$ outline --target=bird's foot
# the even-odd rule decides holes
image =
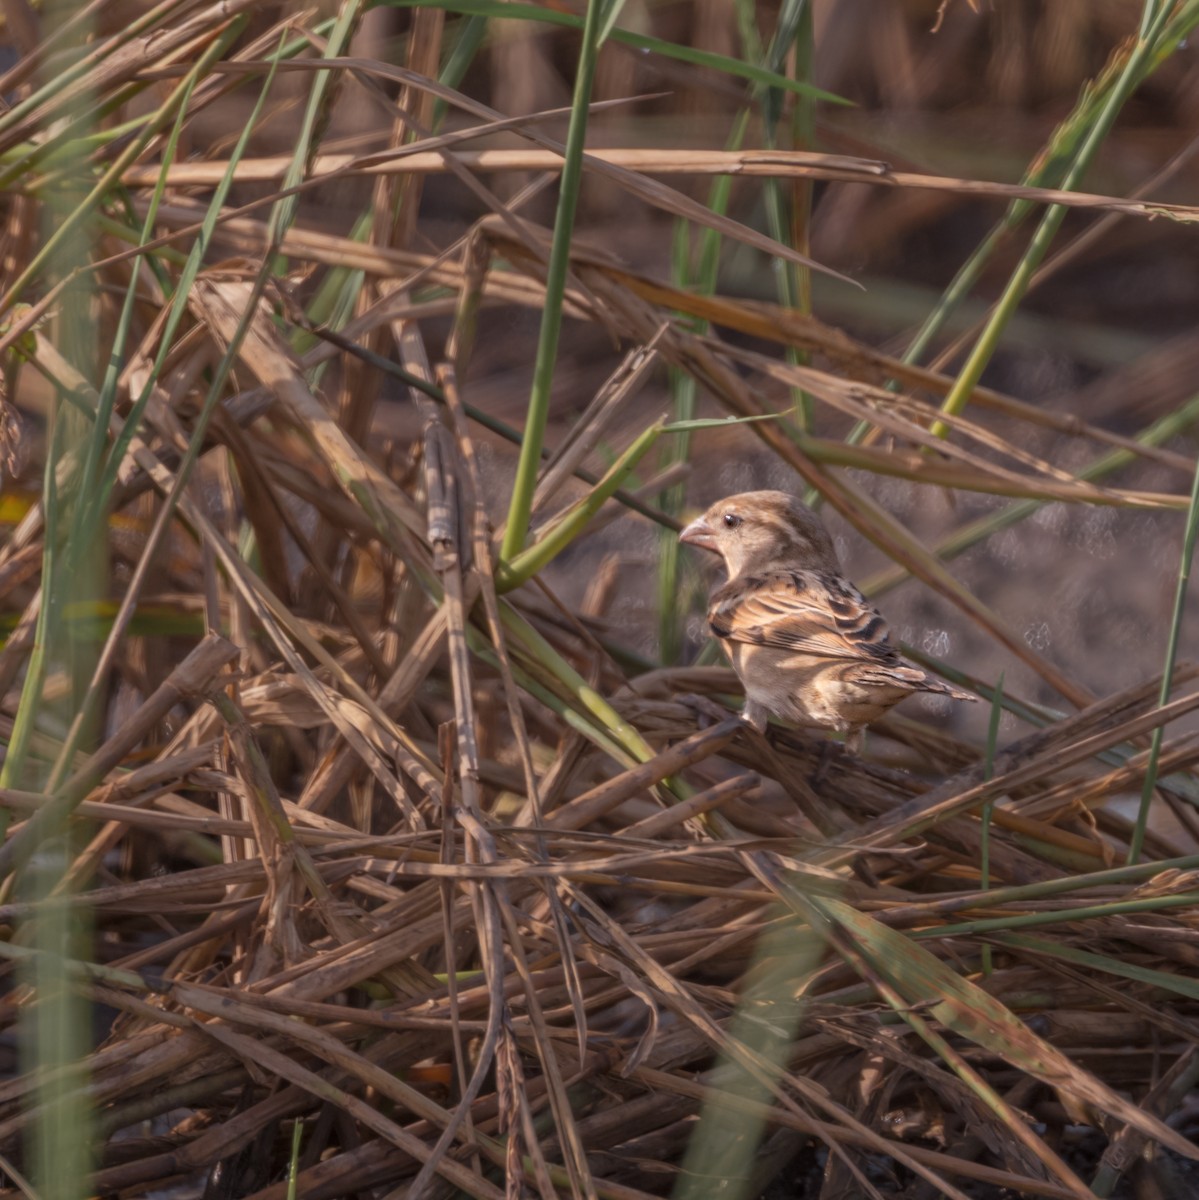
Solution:
[[[826,777],[833,761],[839,752],[837,744],[831,739],[827,737],[822,740],[819,759],[815,770],[810,777],[811,786],[818,786]],[[859,756],[864,738],[864,730],[860,728],[846,733],[843,745],[844,752],[855,757]]]
[[[818,761],[814,770],[809,777],[810,785],[814,788],[819,787],[826,778],[830,767],[837,753],[837,748],[835,743],[827,737],[822,737],[820,741],[820,747]]]
[[[710,698],[696,693],[687,693],[677,697],[679,702],[694,712],[697,729],[702,730],[709,728],[726,720],[732,715],[729,710]]]

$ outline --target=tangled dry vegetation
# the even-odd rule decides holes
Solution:
[[[520,431],[476,401],[479,357],[553,291],[551,232],[519,214],[561,167],[560,120],[491,108],[435,78],[471,32],[433,7],[405,14],[402,68],[350,48],[362,13],[349,1],[330,19],[231,0],[122,11],[100,3],[84,57],[72,21],[32,33],[4,8],[24,57],[4,78],[0,138],[8,218],[3,351],[27,467],[3,492],[1,697],[4,1027],[18,1055],[0,1086],[0,1166],[25,1195],[285,1197],[323,1197],[549,1196],[1056,1197],[1184,1195],[1199,1151],[1187,1135],[1196,1085],[1197,735],[1168,724],[1199,708],[1199,668],[1092,695],[953,576],[945,559],[1051,502],[1186,514],[1193,452],[1163,443],[1194,419],[1184,405],[1137,433],[977,386],[954,412],[955,377],[888,355],[798,309],[669,283],[630,266],[621,246],[571,245],[560,309],[574,329],[594,329],[609,378],[573,418],[556,405],[527,540],[503,529]],[[786,471],[1062,699],[1065,717],[946,664],[940,669],[1022,723],[1015,737],[960,739],[916,710],[880,723],[867,759],[780,728],[756,740],[739,727],[736,680],[716,659],[647,658],[610,614],[614,594],[641,583],[586,547],[613,520],[661,531],[662,562],[672,560],[686,456],[671,439],[709,436],[684,403],[670,426],[646,400],[665,366],[696,389],[718,418],[787,415],[712,433]],[[943,196],[1064,203],[1112,224],[1197,210],[1035,182],[1016,187],[893,169],[875,158],[775,150],[643,154],[621,147],[586,160],[584,173],[635,204],[794,264],[803,256],[691,197],[675,176],[729,173]],[[861,484],[877,475],[1007,498],[1011,503],[931,552]],[[327,133],[340,105],[368,103],[388,118],[378,145]],[[421,202],[426,183],[458,189],[487,214],[443,238],[460,210]],[[1114,472],[1143,463],[1166,472],[1165,491],[1125,486]],[[669,573],[663,628],[679,633],[688,589]],[[1068,470],[1028,448],[1047,432],[1088,468]],[[329,193],[368,214],[350,230],[314,206]],[[1137,52],[1124,43],[1094,85],[1103,97]],[[492,189],[496,171],[537,172],[504,204]],[[582,603],[559,600],[557,564],[568,550]],[[1154,821],[1109,802],[1146,791]],[[1195,5],[1145,5],[1185,25]],[[958,4],[946,35],[982,18]],[[788,397],[801,392],[813,419],[797,424]],[[1106,19],[1135,21],[1135,5],[1106,5]],[[266,153],[283,125],[289,152]]]

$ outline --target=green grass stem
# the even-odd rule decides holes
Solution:
[[[942,412],[955,415],[963,411],[973,390],[997,349],[1009,320],[1015,312],[1068,211],[1063,205],[1051,205],[1045,211],[1029,244],[942,405]],[[1059,186],[1061,190],[1075,190],[1090,167],[1125,103],[1152,68],[1174,4],[1157,0],[1146,0],[1139,37],[1120,74],[1090,127]],[[946,437],[949,430],[943,422],[936,422],[932,428],[937,437]]]
[[[607,38],[642,53],[656,54],[693,66],[744,79],[763,87],[778,88],[841,105],[850,103],[843,98],[786,75],[737,58],[671,42],[612,25],[621,4],[608,1],[604,28],[596,30],[601,44]],[[587,22],[566,10],[545,6],[493,0],[377,0],[389,7],[435,7],[469,16],[497,20],[523,20],[582,30],[586,41]]]
[[[502,559],[511,563],[525,547],[548,416],[563,315],[563,307],[572,246],[573,231],[582,178],[584,144],[606,6],[603,0],[589,0],[578,62],[547,275],[543,313],[522,443],[501,551]]]
[[[1193,482],[1181,553],[1171,624],[1167,643],[1158,705],[1163,706],[1169,701],[1197,534],[1199,530],[1199,464],[1197,464]],[[1137,863],[1143,848],[1149,812],[1157,778],[1157,766],[1165,729],[1160,725],[1152,731],[1150,750],[1143,787],[1128,851],[1128,861],[1131,866]]]

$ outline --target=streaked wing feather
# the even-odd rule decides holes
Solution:
[[[901,660],[890,643],[886,621],[858,590],[839,577],[821,572],[782,570],[734,579],[713,594],[708,616],[713,633],[719,638],[826,657],[870,661],[887,666],[898,665]]]

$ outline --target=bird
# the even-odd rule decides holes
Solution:
[[[848,750],[860,747],[863,729],[913,692],[925,692],[973,702],[976,697],[952,687],[903,659],[890,640],[885,618],[841,572],[833,541],[818,515],[794,496],[778,490],[746,492],[719,501],[681,531],[681,542],[722,556],[729,578],[711,594],[707,616],[711,633],[722,643],[746,693],[742,719],[761,735],[771,714],[802,727],[829,729],[845,735]]]

